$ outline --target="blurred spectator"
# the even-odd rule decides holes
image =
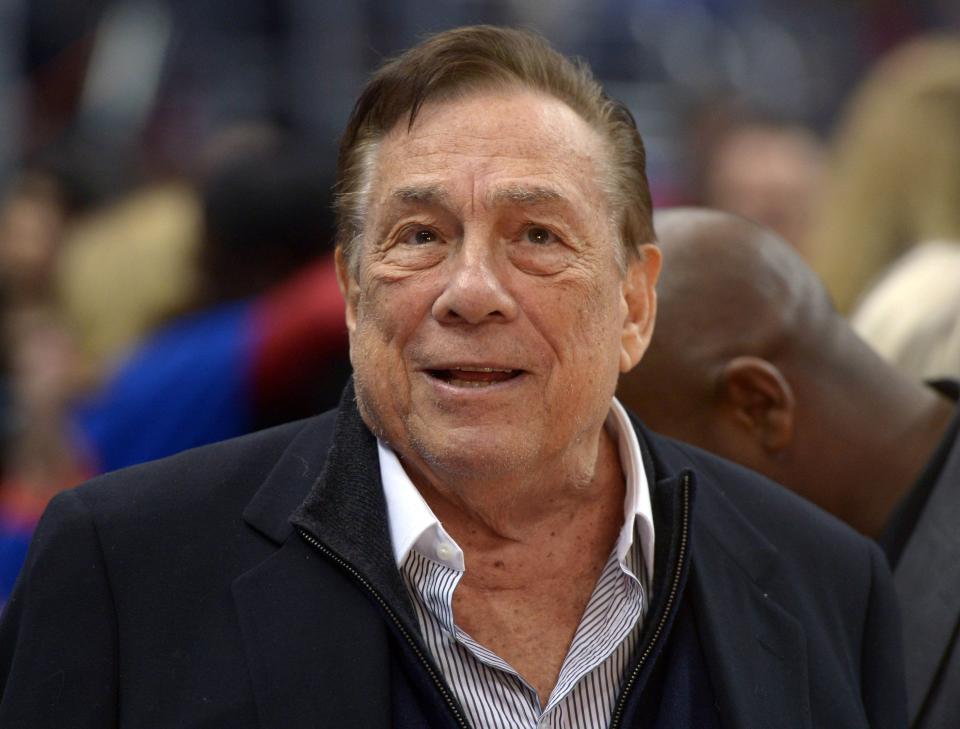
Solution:
[[[55,178],[39,169],[26,169],[8,192],[0,210],[0,287],[7,302],[19,305],[47,303],[51,299],[55,262],[61,246],[65,214],[62,192]]]
[[[0,204],[0,395],[0,605],[9,592],[23,558],[32,529],[49,499],[58,491],[81,481],[88,474],[63,424],[67,403],[77,393],[82,373],[72,341],[63,325],[53,283],[66,220],[73,209],[71,197],[62,177],[36,163],[24,168]]]
[[[195,261],[200,226],[200,206],[193,188],[184,182],[169,181],[140,186],[81,218],[68,232],[57,272],[59,297],[81,350],[95,369],[104,370],[161,320],[182,309],[195,294]]]
[[[822,214],[812,231],[809,245],[814,266],[823,277],[841,312],[849,311],[860,294],[886,266],[912,245],[932,240],[960,240],[960,40],[955,36],[923,38],[906,44],[883,60],[867,79],[848,107],[835,143],[832,179],[828,181]]]
[[[202,241],[196,253],[197,282],[191,305],[133,349],[99,391],[78,407],[75,420],[98,471],[111,470],[250,431],[267,424],[310,414],[334,405],[348,372],[343,305],[329,252],[333,228],[330,194],[332,166],[256,133],[233,143],[216,145],[218,151],[207,156],[212,167],[202,184]]]
[[[918,380],[946,377],[960,378],[960,244],[953,242],[931,242],[919,246],[901,257],[867,293],[852,314],[851,324],[877,351],[903,371]]]
[[[349,372],[343,306],[329,250],[333,228],[330,188],[333,164],[282,146],[276,134],[224,134],[208,151],[200,206],[193,191],[182,185],[155,185],[83,218],[75,233],[63,241],[65,212],[54,186],[30,178],[10,196],[0,213],[0,245],[5,355],[3,469],[0,490],[0,606],[12,587],[37,520],[49,497],[89,476],[332,407]],[[59,290],[79,322],[89,322],[85,352],[78,352],[62,324],[54,272],[58,269],[69,285]],[[91,351],[105,381],[78,403],[78,391],[93,378],[86,375]],[[152,324],[156,330],[139,345],[131,341]],[[165,314],[168,322],[155,328]]]
[[[702,199],[705,206],[741,215],[773,230],[807,256],[801,246],[807,237],[810,224],[816,217],[826,166],[826,157],[823,145],[813,132],[800,124],[756,116],[734,120],[713,140],[704,165],[702,189]]]
[[[655,223],[664,256],[657,325],[649,349],[637,367],[621,379],[618,395],[655,429],[707,449],[768,475],[880,541],[893,567],[904,623],[909,710],[914,729],[948,729],[960,714],[960,572],[960,531],[956,528],[960,506],[960,382],[947,380],[929,388],[899,372],[873,352],[836,311],[817,277],[783,241],[768,231],[719,212],[681,209],[658,214]]]
[[[3,443],[4,455],[0,477],[0,607],[11,590],[34,528],[49,500],[61,490],[76,485],[92,474],[78,448],[78,442],[64,426],[68,403],[76,395],[78,363],[72,343],[53,311],[41,308],[25,309],[5,313],[4,332],[10,345],[8,377],[9,391],[9,428]]]

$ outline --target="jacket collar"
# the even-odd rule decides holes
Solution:
[[[333,436],[333,423],[336,413],[332,411],[320,416],[303,421],[303,426],[291,441],[245,508],[242,515],[245,522],[261,534],[277,544],[283,543],[293,532],[289,517],[304,500],[319,477],[326,462]]]
[[[290,517],[290,522],[296,527],[304,530],[360,573],[386,602],[413,635],[419,635],[419,629],[413,608],[394,559],[385,500],[381,483],[376,439],[363,422],[356,405],[352,379],[344,391],[337,417],[333,441],[324,466],[311,490]]]

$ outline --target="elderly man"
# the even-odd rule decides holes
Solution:
[[[643,360],[619,385],[619,396],[656,430],[688,441],[763,473],[820,505],[867,535],[880,539],[892,564],[904,622],[909,715],[914,728],[955,728],[960,711],[960,649],[956,643],[960,608],[960,536],[956,527],[960,506],[960,415],[958,382],[940,381],[930,388],[905,376],[874,353],[835,310],[817,276],[784,241],[762,227],[728,214],[699,209],[659,211],[655,223],[665,262],[665,275],[658,281],[659,327]]]
[[[384,67],[363,91],[344,136],[339,163],[339,275],[345,296],[355,380],[334,413],[104,477],[56,500],[44,521],[0,634],[4,689],[0,725],[12,726],[449,727],[897,727],[904,723],[892,588],[878,548],[799,499],[738,467],[647,433],[612,399],[619,375],[638,362],[652,332],[660,255],[654,246],[642,145],[629,113],[606,97],[589,74],[528,33],[481,27],[441,33]]]

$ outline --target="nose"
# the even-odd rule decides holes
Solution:
[[[447,262],[449,273],[444,289],[434,303],[432,310],[433,317],[442,323],[454,324],[459,323],[479,324],[488,321],[511,321],[517,316],[518,304],[505,286],[497,269],[494,250],[480,245],[473,245],[465,241]]]

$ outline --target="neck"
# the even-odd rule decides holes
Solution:
[[[842,490],[847,496],[845,504],[835,513],[863,534],[876,538],[882,533],[898,504],[911,490],[942,439],[954,412],[954,405],[934,391],[898,373],[891,374],[886,363],[881,363],[884,368],[876,377],[861,376],[857,384],[849,383],[860,394],[845,400],[858,410],[846,424],[850,433],[859,433],[841,448],[837,462],[846,464],[846,473],[838,474],[844,483]],[[858,444],[854,450],[848,450],[848,445],[854,441]]]
[[[540,473],[540,479],[522,479],[505,484],[489,480],[479,494],[472,490],[478,484],[455,484],[456,488],[437,489],[432,482],[419,488],[449,533],[464,550],[466,570],[452,598],[456,625],[512,665],[537,692],[543,706],[553,691],[566,655],[623,523],[624,481],[615,444],[603,428],[594,437],[589,468],[551,469]],[[505,509],[497,504],[509,498],[510,507]]]
[[[922,405],[905,426],[901,438],[891,437],[889,448],[899,448],[900,454],[890,469],[875,474],[877,487],[874,508],[865,513],[865,522],[862,531],[872,537],[878,537],[883,531],[897,506],[911,490],[942,439],[954,412],[953,406],[943,397],[929,390]]]
[[[556,542],[571,544],[571,535],[577,535],[607,555],[623,522],[624,479],[616,446],[605,428],[601,427],[588,452],[574,462],[569,457],[554,469],[543,469],[516,477],[475,480],[458,479],[454,484],[427,477],[421,472],[408,472],[422,495],[444,527],[469,556],[484,554],[501,554],[504,550],[528,553],[539,550],[557,555]]]

